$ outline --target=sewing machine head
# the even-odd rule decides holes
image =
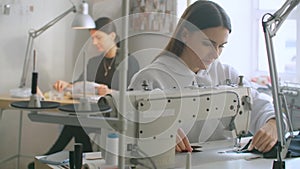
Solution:
[[[117,117],[121,115],[127,119],[126,144],[126,156],[130,158],[146,158],[151,157],[152,160],[161,167],[172,167],[172,160],[174,164],[177,129],[184,126],[185,131],[191,129],[195,121],[201,120],[229,118],[230,121],[225,128],[234,132],[234,137],[240,137],[248,133],[251,106],[250,89],[246,87],[238,86],[229,86],[210,87],[197,87],[187,88],[180,90],[172,90],[132,91],[126,92],[126,112],[124,113],[119,111],[119,93],[116,92],[102,98],[98,102],[98,104],[109,104],[113,110],[108,117]],[[119,130],[117,127],[113,129]]]

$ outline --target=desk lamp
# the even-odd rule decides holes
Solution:
[[[286,19],[292,10],[299,4],[300,0],[286,0],[282,7],[273,14],[265,14],[262,19],[263,31],[264,31],[266,47],[267,51],[269,68],[271,80],[272,88],[273,101],[274,105],[276,119],[277,133],[278,137],[277,152],[277,161],[274,161],[273,165],[273,169],[284,169],[286,164],[282,160],[282,155],[285,159],[287,152],[288,148],[292,137],[293,137],[292,131],[290,131],[290,135],[287,140],[285,139],[284,126],[283,115],[280,108],[281,104],[281,100],[279,98],[283,99],[284,107],[287,112],[287,116],[289,116],[288,109],[285,100],[285,95],[279,92],[279,85],[277,73],[273,46],[272,39],[276,34],[282,24]],[[290,117],[288,117],[289,130],[293,130],[292,128],[291,121]],[[267,19],[266,16],[270,16]]]
[[[72,23],[72,28],[75,29],[88,29],[95,28],[95,24],[93,20],[88,14],[88,4],[84,1],[82,1],[82,2],[77,9],[75,5],[74,5],[66,11],[49,22],[45,25],[39,29],[35,30],[30,30],[29,32],[29,36],[27,44],[26,52],[23,66],[23,70],[19,87],[21,90],[20,94],[23,98],[22,94],[26,84],[26,79],[28,71],[30,56],[32,52],[33,44],[35,38],[36,38],[44,32],[49,28],[55,24],[60,20],[70,13],[73,12],[77,13]],[[35,62],[32,77],[32,84],[30,100],[28,101],[15,102],[11,104],[13,107],[22,108],[28,108],[33,109],[31,108],[42,109],[55,108],[59,106],[59,104],[54,104],[53,102],[49,102],[51,104],[47,104],[48,102],[42,101],[42,103],[36,94],[37,80],[37,73],[35,70]],[[36,59],[35,53],[34,56],[34,63]]]

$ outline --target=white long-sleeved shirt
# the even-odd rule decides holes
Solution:
[[[222,64],[217,60],[211,64],[207,70],[202,70],[197,73],[195,73],[189,69],[185,63],[178,57],[164,55],[159,57],[151,64],[142,69],[136,74],[133,77],[129,86],[130,89],[138,90],[142,90],[142,85],[143,81],[147,81],[150,89],[155,89],[157,88],[162,89],[183,88],[197,84],[207,86],[225,85],[228,78],[233,83],[238,83],[239,75],[235,69],[228,65]],[[250,124],[250,132],[253,134],[267,122],[271,118],[275,118],[274,109],[271,97],[270,97],[253,89],[251,90],[252,102],[252,108]],[[216,140],[231,137],[224,131],[224,127],[217,118],[212,120],[198,121],[195,123],[190,131],[184,131],[188,133],[188,137],[191,142],[203,142],[209,140]],[[243,79],[244,84],[250,86],[250,83]]]

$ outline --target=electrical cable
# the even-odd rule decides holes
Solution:
[[[154,162],[148,155],[148,154],[143,151],[139,148],[136,149],[143,154],[146,158],[147,159],[148,159],[154,168],[154,169],[158,169],[157,168]]]
[[[131,158],[130,160],[130,164],[131,163],[135,165],[139,165],[149,169],[150,169],[152,168],[148,166],[143,163],[139,162],[139,160],[135,158]]]
[[[141,158],[145,158],[145,159],[149,160],[153,167],[153,169],[157,169],[157,167],[154,162],[149,156],[148,154],[143,151],[136,145],[133,147],[135,147],[135,151],[137,154],[135,155]],[[139,160],[144,160],[142,159],[131,158],[130,160],[130,164],[131,163],[135,165],[140,165],[144,167],[149,168],[151,169],[152,168],[148,166],[143,163],[139,162]]]

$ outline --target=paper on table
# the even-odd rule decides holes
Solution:
[[[83,94],[84,90],[83,92],[84,87],[82,86],[84,86],[84,82],[82,81],[80,81],[73,84],[72,94]],[[96,92],[96,87],[99,87],[100,85],[94,82],[91,82],[87,81],[85,85],[86,85],[86,94],[95,94]]]
[[[69,152],[67,151],[63,151],[59,152],[43,157],[39,159],[40,162],[48,164],[56,165],[60,165],[65,164],[69,162]]]
[[[49,155],[45,156],[39,159],[40,162],[47,164],[55,165],[59,165],[68,164],[69,162],[69,151],[62,151]],[[92,166],[100,164],[104,164],[103,160],[101,160],[102,158],[101,152],[90,152],[88,153],[84,153],[83,156],[83,162],[84,164]]]
[[[102,155],[101,152],[88,152],[90,153],[86,153],[85,158],[87,160],[89,160],[102,159]]]
[[[88,169],[97,169],[101,168],[102,169],[102,168],[109,169],[105,167],[105,162],[103,158],[102,159],[102,155],[101,152],[93,152],[89,153],[86,153],[86,155],[83,163],[83,168]]]
[[[96,87],[100,86],[100,85],[94,82],[91,82],[87,81],[86,84],[86,98],[87,98],[92,102],[97,102],[99,100],[101,96],[97,95],[97,91]],[[73,88],[69,88],[65,90],[68,91],[70,91],[72,94],[72,98],[74,99],[78,99],[84,97],[84,93],[83,89],[84,83],[85,82],[81,81],[73,84]]]

